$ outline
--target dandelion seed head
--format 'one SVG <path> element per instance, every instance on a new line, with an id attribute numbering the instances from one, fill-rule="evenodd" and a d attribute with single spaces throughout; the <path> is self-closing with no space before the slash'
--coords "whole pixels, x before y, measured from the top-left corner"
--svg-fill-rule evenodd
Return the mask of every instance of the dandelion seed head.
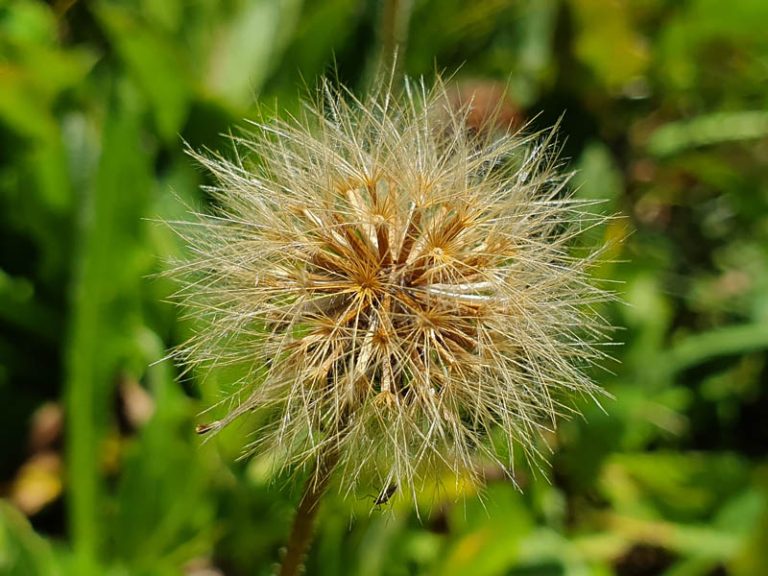
<path id="1" fill-rule="evenodd" d="M 466 128 L 465 120 L 472 103 L 457 110 L 440 81 L 433 90 L 410 80 L 398 96 L 387 83 L 363 101 L 325 85 L 299 118 L 254 125 L 248 134 L 235 138 L 236 158 L 190 152 L 212 175 L 216 211 L 181 229 L 193 255 L 175 271 L 185 281 L 179 298 L 206 325 L 179 352 L 191 365 L 240 365 L 247 370 L 235 402 L 225 417 L 200 429 L 214 432 L 251 410 L 265 415 L 250 452 L 280 447 L 287 468 L 315 461 L 327 445 L 337 446 L 346 490 L 356 491 L 360 477 L 372 477 L 381 484 L 413 488 L 438 466 L 475 478 L 481 474 L 480 457 L 490 458 L 508 471 L 516 449 L 536 460 L 540 435 L 554 427 L 557 415 L 569 412 L 573 395 L 595 396 L 601 391 L 585 374 L 585 368 L 604 357 L 598 346 L 606 327 L 592 307 L 607 296 L 590 281 L 589 271 L 598 254 L 575 257 L 570 249 L 582 230 L 605 220 L 572 197 L 558 163 L 553 131 L 529 135 Z"/>

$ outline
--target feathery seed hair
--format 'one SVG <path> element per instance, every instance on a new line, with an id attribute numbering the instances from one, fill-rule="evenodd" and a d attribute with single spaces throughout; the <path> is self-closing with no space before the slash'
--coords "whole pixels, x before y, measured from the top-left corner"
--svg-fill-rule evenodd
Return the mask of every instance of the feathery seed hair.
<path id="1" fill-rule="evenodd" d="M 476 479 L 482 468 L 478 456 L 487 455 L 509 472 L 516 447 L 536 459 L 539 435 L 554 428 L 556 415 L 569 411 L 569 395 L 601 392 L 582 371 L 604 355 L 597 349 L 606 325 L 591 307 L 607 295 L 591 284 L 588 273 L 597 256 L 574 257 L 569 250 L 582 230 L 605 221 L 573 198 L 559 169 L 553 132 L 528 135 L 466 128 L 465 120 L 472 103 L 458 110 L 440 80 L 433 90 L 407 79 L 399 95 L 385 82 L 364 101 L 324 83 L 316 101 L 308 103 L 301 118 L 255 125 L 252 133 L 235 139 L 236 159 L 190 152 L 216 179 L 209 190 L 219 207 L 181 230 L 194 254 L 175 271 L 185 283 L 178 296 L 207 326 L 179 350 L 189 365 L 244 365 L 249 373 L 226 417 L 197 429 L 213 433 L 249 411 L 261 410 L 266 419 L 250 451 L 279 447 L 287 467 L 317 462 L 328 447 L 338 451 L 345 489 L 353 491 L 362 477 L 411 491 L 439 465 Z"/>

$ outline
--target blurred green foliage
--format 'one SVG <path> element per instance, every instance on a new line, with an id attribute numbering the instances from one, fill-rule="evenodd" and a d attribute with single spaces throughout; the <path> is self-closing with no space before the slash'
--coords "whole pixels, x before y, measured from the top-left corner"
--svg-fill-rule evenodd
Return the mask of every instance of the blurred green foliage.
<path id="1" fill-rule="evenodd" d="M 323 509 L 307 573 L 332 575 L 699 576 L 768 574 L 768 34 L 768 4 L 763 0 L 542 0 L 417 0 L 399 3 L 400 65 L 408 74 L 452 73 L 452 81 L 492 94 L 506 85 L 513 114 L 543 128 L 563 116 L 564 147 L 581 196 L 607 199 L 603 209 L 626 216 L 592 235 L 592 242 L 626 237 L 596 274 L 614 283 L 623 301 L 602 311 L 619 327 L 614 363 L 594 376 L 614 397 L 602 409 L 584 402 L 585 418 L 564 422 L 552 443 L 552 467 L 540 472 L 518 471 L 522 493 L 505 481 L 489 479 L 481 501 L 460 485 L 453 494 L 424 494 L 432 509 L 418 518 L 409 502 L 394 503 L 395 513 L 330 495 Z M 215 375 L 204 387 L 162 358 L 195 327 L 166 302 L 174 287 L 159 274 L 184 249 L 169 229 L 155 221 L 180 219 L 211 201 L 198 188 L 205 178 L 183 153 L 183 143 L 228 151 L 226 134 L 265 110 L 295 111 L 302 89 L 329 71 L 357 91 L 365 90 L 380 54 L 382 2 L 343 0 L 80 0 L 1 0 L 0 16 L 0 495 L 0 575 L 268 575 L 278 558 L 300 490 L 283 479 L 269 478 L 264 460 L 235 461 L 248 430 L 245 424 L 203 447 L 193 435 L 195 416 L 227 391 L 228 375 Z"/>

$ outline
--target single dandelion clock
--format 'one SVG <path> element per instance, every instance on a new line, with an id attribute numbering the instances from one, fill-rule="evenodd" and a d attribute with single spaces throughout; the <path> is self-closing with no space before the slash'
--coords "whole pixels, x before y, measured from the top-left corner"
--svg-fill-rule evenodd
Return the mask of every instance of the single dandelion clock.
<path id="1" fill-rule="evenodd" d="M 380 497 L 415 492 L 440 469 L 477 480 L 489 459 L 511 475 L 513 451 L 521 450 L 536 460 L 540 434 L 554 427 L 557 415 L 571 410 L 571 397 L 601 393 L 584 369 L 603 358 L 599 346 L 607 327 L 592 307 L 607 296 L 590 281 L 589 271 L 600 252 L 575 256 L 571 245 L 584 229 L 605 221 L 573 197 L 559 168 L 553 132 L 530 134 L 470 129 L 465 121 L 473 103 L 457 108 L 441 81 L 432 89 L 408 79 L 401 88 L 385 81 L 364 100 L 324 83 L 299 118 L 254 125 L 246 136 L 235 138 L 236 160 L 195 152 L 191 154 L 213 177 L 214 212 L 180 228 L 193 256 L 175 269 L 184 284 L 178 294 L 188 310 L 207 325 L 178 351 L 189 365 L 240 364 L 249 374 L 226 416 L 197 430 L 210 435 L 246 413 L 259 410 L 264 416 L 249 452 L 279 448 L 288 469 L 312 468 L 300 503 L 281 574 L 296 574 L 311 537 L 313 514 L 333 473 L 346 493 L 376 490 Z"/>

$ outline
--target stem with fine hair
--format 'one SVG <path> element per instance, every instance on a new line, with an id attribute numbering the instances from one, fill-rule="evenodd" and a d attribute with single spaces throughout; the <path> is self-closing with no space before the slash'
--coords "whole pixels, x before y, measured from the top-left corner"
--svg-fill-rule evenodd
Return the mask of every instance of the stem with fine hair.
<path id="1" fill-rule="evenodd" d="M 312 473 L 306 482 L 302 496 L 296 512 L 287 545 L 286 553 L 279 574 L 281 576 L 296 576 L 302 566 L 314 532 L 314 523 L 320 501 L 328 486 L 329 482 L 340 456 L 338 443 L 335 442 L 327 446 L 319 458 Z"/>

